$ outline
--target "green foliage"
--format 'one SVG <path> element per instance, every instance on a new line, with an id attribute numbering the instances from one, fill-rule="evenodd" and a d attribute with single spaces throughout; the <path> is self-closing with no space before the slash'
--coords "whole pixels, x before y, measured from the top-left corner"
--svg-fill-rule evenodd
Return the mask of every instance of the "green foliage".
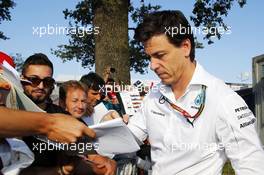
<path id="1" fill-rule="evenodd" d="M 17 53 L 15 55 L 11 55 L 12 59 L 13 57 L 14 62 L 16 65 L 16 70 L 21 73 L 22 72 L 22 68 L 24 63 L 24 59 L 23 59 L 21 54 Z"/>
<path id="2" fill-rule="evenodd" d="M 76 59 L 77 61 L 81 61 L 83 67 L 87 67 L 90 68 L 94 65 L 95 61 L 94 48 L 95 50 L 94 34 L 87 34 L 83 37 L 79 37 L 78 34 L 69 34 L 70 39 L 68 45 L 59 45 L 57 49 L 52 49 L 52 53 L 59 57 L 64 61 Z M 93 24 L 94 14 L 94 10 L 101 5 L 101 0 L 85 0 L 80 2 L 75 6 L 75 10 L 66 9 L 63 11 L 65 19 L 69 20 L 69 27 L 77 27 L 75 28 L 84 27 L 95 27 Z M 133 40 L 131 38 L 129 42 L 129 46 L 130 60 L 131 70 L 135 70 L 136 72 L 145 73 L 147 69 L 148 63 L 147 57 L 144 53 L 143 47 Z M 132 20 L 136 23 L 138 23 L 143 20 L 143 15 L 158 10 L 161 6 L 152 6 L 149 4 L 145 5 L 142 3 L 140 7 L 135 7 L 129 2 L 128 10 Z M 108 3 L 113 3 L 115 0 L 108 0 Z M 108 8 L 104 10 L 109 10 Z"/>
<path id="3" fill-rule="evenodd" d="M 228 27 L 223 21 L 223 17 L 228 15 L 229 10 L 230 11 L 233 4 L 234 0 L 196 0 L 193 11 L 192 12 L 194 16 L 189 17 L 194 23 L 195 27 L 200 27 L 202 26 L 208 29 L 208 33 L 205 35 L 204 39 L 208 40 L 208 44 L 212 44 L 213 43 L 212 38 L 216 36 L 219 40 L 221 38 L 221 34 L 218 29 L 220 28 L 218 27 L 223 27 L 226 31 Z M 246 4 L 246 0 L 237 0 L 240 7 L 242 7 Z M 210 30 L 210 28 L 212 29 L 214 30 Z"/>
<path id="4" fill-rule="evenodd" d="M 217 27 L 222 27 L 227 31 L 227 25 L 223 22 L 223 17 L 228 15 L 229 10 L 230 11 L 233 4 L 234 0 L 196 0 L 194 6 L 193 10 L 193 14 L 190 18 L 194 23 L 195 27 L 204 27 L 208 29 L 212 27 L 217 30 L 208 30 L 209 32 L 205 35 L 204 39 L 208 40 L 208 44 L 213 44 L 212 38 L 214 37 L 221 38 L 221 33 L 217 29 Z M 59 57 L 64 61 L 75 59 L 78 61 L 81 61 L 83 67 L 91 68 L 95 62 L 95 57 L 94 53 L 95 49 L 95 43 L 94 34 L 86 34 L 85 36 L 81 37 L 76 34 L 69 34 L 70 39 L 68 45 L 62 45 L 58 46 L 57 50 L 52 50 L 52 53 Z M 83 0 L 76 5 L 74 10 L 67 9 L 63 11 L 66 20 L 69 20 L 69 27 L 74 27 L 78 28 L 83 27 L 95 27 L 93 24 L 94 14 L 95 8 L 102 6 L 102 0 Z M 143 46 L 132 39 L 130 37 L 129 40 L 130 69 L 140 73 L 146 73 L 147 67 L 149 63 L 148 56 L 144 52 Z M 136 7 L 128 0 L 129 4 L 128 9 L 129 14 L 134 23 L 139 24 L 143 19 L 144 15 L 154 11 L 159 10 L 162 6 L 153 6 L 150 4 L 145 4 L 144 0 L 140 0 L 140 6 Z M 238 4 L 242 7 L 246 4 L 246 0 L 237 0 Z M 203 44 L 196 40 L 196 48 L 204 48 Z M 116 3 L 116 0 L 103 0 L 109 3 Z M 112 10 L 106 7 L 105 6 L 105 10 Z M 134 30 L 134 29 L 129 27 L 129 30 Z"/>
<path id="5" fill-rule="evenodd" d="M 143 74 L 147 72 L 147 68 L 149 64 L 149 57 L 145 54 L 143 45 L 140 43 L 130 38 L 129 40 L 129 44 L 130 64 L 130 70 L 134 70 L 136 72 Z M 141 6 L 137 8 L 133 7 L 131 3 L 128 9 L 130 13 L 131 19 L 132 19 L 134 23 L 138 24 L 142 22 L 145 15 L 158 10 L 162 7 L 158 5 L 157 6 L 153 6 L 150 4 L 145 5 L 143 0 L 142 2 L 141 0 Z M 135 30 L 132 28 L 130 28 L 130 30 Z"/>
<path id="6" fill-rule="evenodd" d="M 95 62 L 95 58 L 94 51 L 95 47 L 94 38 L 94 34 L 92 33 L 84 32 L 84 35 L 81 37 L 79 33 L 73 33 L 69 32 L 69 45 L 59 45 L 57 50 L 52 49 L 52 53 L 61 58 L 64 62 L 68 60 L 71 60 L 75 58 L 77 62 L 81 62 L 81 63 L 83 67 L 91 69 Z M 66 20 L 69 20 L 69 28 L 76 28 L 76 30 L 80 29 L 84 27 L 85 28 L 81 30 L 90 30 L 93 26 L 93 24 L 94 12 L 93 12 L 95 4 L 94 4 L 93 0 L 83 0 L 85 1 L 78 2 L 78 3 L 75 7 L 75 8 L 74 12 L 73 10 L 65 9 L 63 12 Z"/>
<path id="7" fill-rule="evenodd" d="M 135 70 L 135 71 L 140 73 L 142 74 L 146 73 L 147 69 L 145 69 L 149 64 L 149 56 L 145 54 L 143 45 L 134 40 L 130 40 L 129 46 L 130 60 L 130 66 L 131 70 Z"/>
<path id="8" fill-rule="evenodd" d="M 11 20 L 10 9 L 11 7 L 12 9 L 15 5 L 15 3 L 11 0 L 0 0 L 0 23 L 1 25 L 2 21 L 9 21 Z M 6 37 L 2 31 L 0 31 L 0 39 L 6 40 L 7 39 L 9 38 L 7 37 Z"/>
<path id="9" fill-rule="evenodd" d="M 153 6 L 150 4 L 145 5 L 143 0 L 142 2 L 141 0 L 141 6 L 137 8 L 133 7 L 131 3 L 130 4 L 128 8 L 129 11 L 131 15 L 131 20 L 132 18 L 133 22 L 138 24 L 139 23 L 143 21 L 143 17 L 147 14 L 152 13 L 150 12 L 154 12 L 160 9 L 161 7 L 160 5 L 154 6 Z"/>

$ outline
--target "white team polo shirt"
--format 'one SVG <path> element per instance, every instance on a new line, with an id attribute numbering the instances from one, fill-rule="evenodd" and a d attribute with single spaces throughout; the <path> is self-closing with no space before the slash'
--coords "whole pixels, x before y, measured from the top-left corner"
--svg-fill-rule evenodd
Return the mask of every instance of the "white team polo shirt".
<path id="1" fill-rule="evenodd" d="M 143 101 L 142 107 L 135 116 L 131 117 L 128 126 L 132 132 L 138 139 L 142 141 L 148 137 L 151 145 L 151 156 L 154 164 L 152 168 L 153 175 L 221 175 L 223 166 L 228 157 L 231 161 L 233 167 L 237 175 L 259 175 L 264 174 L 264 153 L 254 126 L 256 122 L 256 119 L 243 100 L 223 82 L 208 73 L 197 62 L 194 74 L 183 96 L 176 100 L 170 87 L 162 84 L 160 84 L 158 89 L 154 89 L 147 95 Z M 206 85 L 205 106 L 200 116 L 193 122 L 193 126 L 177 111 L 174 109 L 165 101 L 160 97 L 164 96 L 172 102 L 194 116 L 200 107 L 201 99 L 202 85 Z"/>

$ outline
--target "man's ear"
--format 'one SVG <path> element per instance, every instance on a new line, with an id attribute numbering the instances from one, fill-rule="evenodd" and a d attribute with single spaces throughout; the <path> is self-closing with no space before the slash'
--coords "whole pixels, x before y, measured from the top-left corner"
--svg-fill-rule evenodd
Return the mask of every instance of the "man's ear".
<path id="1" fill-rule="evenodd" d="M 183 40 L 181 44 L 181 48 L 183 49 L 185 58 L 189 58 L 190 57 L 191 47 L 191 43 L 189 39 L 184 39 L 186 40 Z"/>

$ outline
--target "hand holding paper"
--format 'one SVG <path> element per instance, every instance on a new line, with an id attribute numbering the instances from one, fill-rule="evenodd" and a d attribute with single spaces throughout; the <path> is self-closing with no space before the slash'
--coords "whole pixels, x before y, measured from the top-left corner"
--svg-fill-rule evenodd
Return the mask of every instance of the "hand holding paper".
<path id="1" fill-rule="evenodd" d="M 122 118 L 118 118 L 116 119 L 115 119 L 98 124 L 90 126 L 96 133 L 97 139 L 98 144 L 99 142 L 99 151 L 101 154 L 101 152 L 109 154 L 118 154 L 134 152 L 140 149 L 134 137 L 126 125 L 123 121 Z"/>

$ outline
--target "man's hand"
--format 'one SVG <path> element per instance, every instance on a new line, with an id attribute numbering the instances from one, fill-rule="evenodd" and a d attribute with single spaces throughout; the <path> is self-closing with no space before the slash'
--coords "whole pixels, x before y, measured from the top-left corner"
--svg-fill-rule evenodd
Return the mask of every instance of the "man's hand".
<path id="1" fill-rule="evenodd" d="M 115 161 L 106 157 L 99 155 L 96 154 L 92 155 L 88 155 L 85 159 L 94 163 L 91 165 L 96 165 L 92 167 L 94 168 L 93 169 L 96 174 L 109 175 L 115 175 L 117 166 Z M 102 170 L 104 171 L 99 171 Z"/>
<path id="2" fill-rule="evenodd" d="M 10 84 L 4 81 L 0 81 L 0 90 L 10 90 L 11 86 L 9 85 Z"/>
<path id="3" fill-rule="evenodd" d="M 76 142 L 79 137 L 84 136 L 88 136 L 94 139 L 96 135 L 94 131 L 76 119 L 67 115 L 61 114 L 50 114 L 54 116 L 53 117 L 49 117 L 49 123 L 47 126 L 47 131 L 45 132 L 47 137 L 52 140 L 57 141 L 64 143 L 69 143 Z"/>
<path id="4" fill-rule="evenodd" d="M 112 120 L 118 118 L 120 118 L 120 115 L 117 113 L 119 112 L 117 112 L 115 110 L 111 111 L 108 115 L 104 116 L 101 120 L 101 122 Z"/>
<path id="5" fill-rule="evenodd" d="M 122 116 L 123 120 L 124 123 L 127 124 L 128 124 L 129 120 L 129 116 L 130 115 L 126 114 Z"/>
<path id="6" fill-rule="evenodd" d="M 6 102 L 6 99 L 8 94 L 11 87 L 7 82 L 0 79 L 0 106 L 5 106 Z"/>

